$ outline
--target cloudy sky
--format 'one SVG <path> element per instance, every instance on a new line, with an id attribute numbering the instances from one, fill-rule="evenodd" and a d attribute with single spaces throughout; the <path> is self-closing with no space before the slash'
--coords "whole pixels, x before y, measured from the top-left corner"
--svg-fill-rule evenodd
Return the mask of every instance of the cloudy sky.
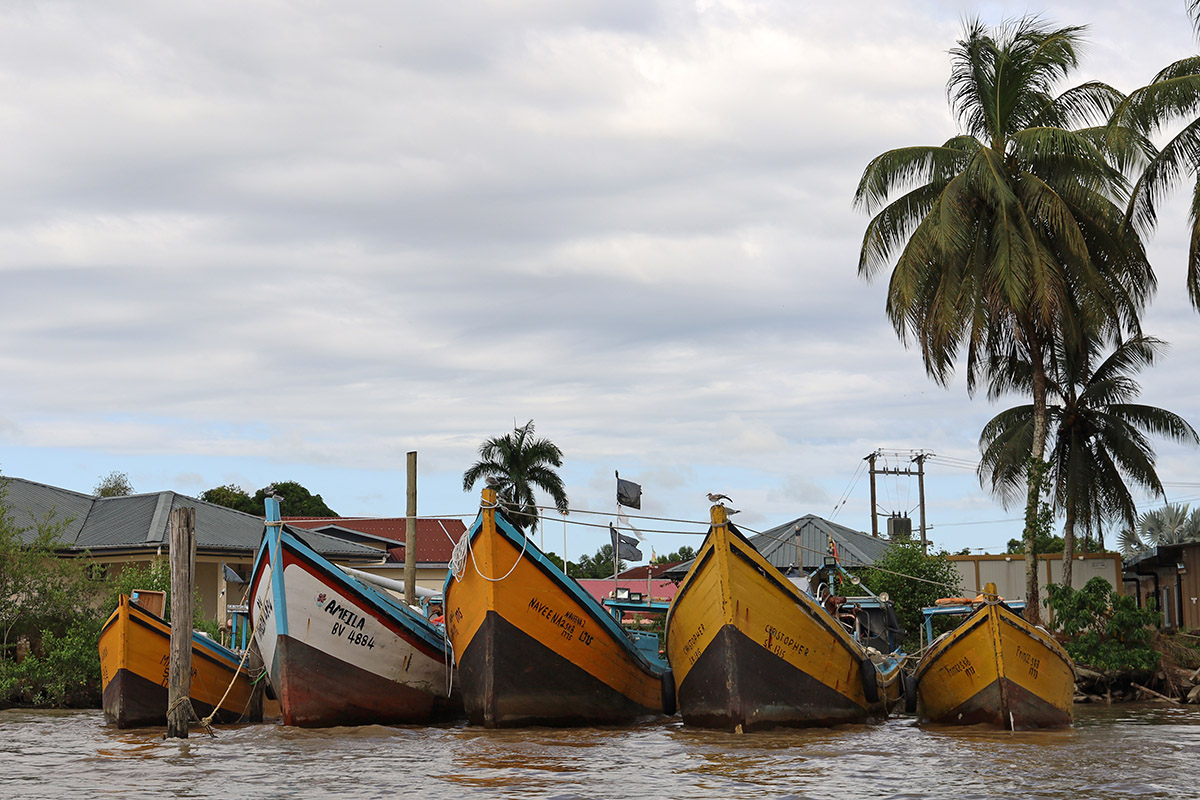
<path id="1" fill-rule="evenodd" d="M 403 515 L 406 451 L 418 450 L 421 514 L 473 514 L 479 495 L 460 486 L 482 440 L 530 420 L 565 451 L 564 474 L 573 509 L 612 513 L 615 470 L 645 486 L 643 514 L 698 523 L 637 522 L 646 530 L 704 531 L 708 490 L 728 493 L 754 531 L 812 512 L 869 531 L 868 452 L 928 451 L 926 490 L 932 539 L 948 548 L 1000 548 L 1020 530 L 1019 509 L 1004 509 L 981 490 L 973 472 L 980 428 L 1000 407 L 928 381 L 917 356 L 900 345 L 883 314 L 883 286 L 856 277 L 857 250 L 867 218 L 850 203 L 866 162 L 891 147 L 942 142 L 956 131 L 944 97 L 951 49 L 968 15 L 993 23 L 1033 11 L 1058 24 L 1088 24 L 1090 46 L 1074 83 L 1096 78 L 1132 91 L 1167 63 L 1197 50 L 1181 0 L 1110 2 L 809 2 L 598 0 L 523 2 L 108 2 L 6 3 L 0 18 L 0 472 L 88 493 L 109 470 L 127 471 L 136 490 L 193 493 L 232 482 L 252 491 L 274 480 L 300 480 L 343 515 Z M 1182 290 L 1186 248 L 1182 204 L 1175 204 L 1151 244 L 1160 290 L 1146 328 L 1174 345 L 1170 356 L 1143 377 L 1144 399 L 1200 423 L 1196 383 L 1200 322 Z M 1159 464 L 1172 500 L 1200 500 L 1200 451 L 1163 445 Z M 880 479 L 880 510 L 917 513 L 916 480 Z M 572 558 L 608 539 L 596 529 L 570 526 L 567 547 Z M 650 532 L 649 545 L 659 554 L 700 537 Z M 552 522 L 545 547 L 562 551 L 563 523 Z M 890 455 L 880 466 L 908 467 L 908 455 Z M 572 516 L 603 526 L 606 516 Z"/>

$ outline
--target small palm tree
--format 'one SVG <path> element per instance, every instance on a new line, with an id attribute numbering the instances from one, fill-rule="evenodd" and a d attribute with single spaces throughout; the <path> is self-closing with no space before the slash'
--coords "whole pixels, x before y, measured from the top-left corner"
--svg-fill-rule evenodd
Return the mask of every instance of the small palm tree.
<path id="1" fill-rule="evenodd" d="M 534 491 L 539 488 L 549 494 L 560 514 L 568 511 L 568 500 L 562 480 L 554 469 L 562 466 L 562 451 L 548 439 L 534 437 L 534 423 L 531 419 L 525 426 L 516 427 L 511 433 L 485 440 L 479 449 L 480 459 L 463 474 L 463 490 L 469 492 L 480 479 L 491 479 L 495 484 L 503 506 L 512 514 L 514 524 L 522 530 L 536 531 L 538 520 L 537 506 Z"/>
<path id="2" fill-rule="evenodd" d="M 1132 527 L 1137 513 L 1129 484 L 1162 496 L 1163 488 L 1155 468 L 1155 455 L 1146 434 L 1163 436 L 1175 441 L 1199 443 L 1196 431 L 1182 417 L 1160 408 L 1134 403 L 1140 387 L 1132 376 L 1145 366 L 1152 365 L 1166 344 L 1152 337 L 1139 337 L 1120 344 L 1099 365 L 1095 345 L 1079 350 L 1056 346 L 1047 379 L 1052 400 L 1047 409 L 1051 438 L 1047 476 L 1056 508 L 1064 513 L 1063 585 L 1071 585 L 1076 522 L 1088 527 L 1112 518 Z M 1023 405 L 1003 411 L 986 424 L 979 440 L 982 454 L 979 472 L 981 483 L 990 482 L 994 491 L 1007 503 L 1023 490 L 1032 439 L 1032 405 Z M 991 368 L 994 379 L 989 391 L 993 398 L 1003 391 L 1028 391 L 1029 364 L 1018 361 Z"/>
<path id="3" fill-rule="evenodd" d="M 1187 504 L 1167 504 L 1166 506 L 1146 512 L 1137 519 L 1136 525 L 1123 528 L 1120 534 L 1120 545 L 1123 556 L 1135 556 L 1157 546 L 1200 541 L 1200 508 L 1190 511 Z"/>

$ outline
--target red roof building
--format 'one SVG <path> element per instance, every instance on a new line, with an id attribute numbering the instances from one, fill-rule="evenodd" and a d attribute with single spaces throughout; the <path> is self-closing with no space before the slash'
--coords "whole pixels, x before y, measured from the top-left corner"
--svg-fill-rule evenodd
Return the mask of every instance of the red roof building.
<path id="1" fill-rule="evenodd" d="M 388 563 L 404 563 L 407 518 L 334 518 L 284 517 L 284 522 L 294 527 L 317 531 L 326 535 L 375 546 L 386 550 Z M 465 522 L 456 518 L 423 518 L 416 521 L 416 562 L 422 566 L 446 566 L 449 562 L 454 545 L 466 530 Z"/>

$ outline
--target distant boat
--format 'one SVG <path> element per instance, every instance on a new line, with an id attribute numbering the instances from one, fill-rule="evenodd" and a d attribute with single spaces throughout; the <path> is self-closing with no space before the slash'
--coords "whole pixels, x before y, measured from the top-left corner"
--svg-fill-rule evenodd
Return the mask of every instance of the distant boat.
<path id="1" fill-rule="evenodd" d="M 1069 726 L 1073 721 L 1074 666 L 1065 649 L 1044 629 L 1031 625 L 998 597 L 995 584 L 988 583 L 978 604 L 957 604 L 925 609 L 927 640 L 933 642 L 913 672 L 919 701 L 916 709 L 922 721 L 951 724 L 987 724 L 1011 730 Z M 942 615 L 964 616 L 964 620 L 953 630 L 933 640 L 932 619 Z"/>
<path id="2" fill-rule="evenodd" d="M 496 508 L 496 490 L 486 487 L 479 516 L 457 545 L 444 593 L 448 636 L 455 652 L 466 712 L 471 723 L 491 727 L 530 725 L 580 725 L 618 723 L 664 712 L 664 692 L 674 690 L 664 661 L 657 657 L 657 637 L 639 637 L 644 649 L 635 644 L 610 613 L 552 562 Z M 668 714 L 674 711 L 671 697 L 665 698 Z"/>
<path id="3" fill-rule="evenodd" d="M 884 718 L 899 698 L 903 685 L 900 668 L 904 656 L 896 651 L 902 633 L 886 597 L 838 597 L 825 590 L 819 602 L 768 562 L 728 519 L 721 504 L 711 507 L 711 527 L 667 614 L 666 651 L 675 676 L 679 708 L 685 724 L 727 730 L 749 730 L 780 726 L 819 726 Z M 828 568 L 848 579 L 832 557 Z"/>
<path id="4" fill-rule="evenodd" d="M 296 533 L 281 522 L 278 499 L 266 499 L 266 531 L 252 572 L 249 610 L 253 629 L 285 724 L 307 727 L 368 724 L 418 723 L 453 714 L 462 707 L 454 688 L 452 660 L 443 634 L 433 623 L 381 589 L 350 575 L 315 552 Z"/>
<path id="5" fill-rule="evenodd" d="M 144 592 L 146 596 L 159 601 L 153 610 L 132 601 L 126 594 L 119 597 L 117 607 L 104 624 L 99 639 L 99 650 L 103 691 L 102 704 L 106 721 L 121 728 L 166 724 L 171 627 L 162 617 L 162 592 Z M 190 697 L 195 712 L 205 718 L 220 704 L 214 719 L 224 723 L 238 722 L 249 712 L 252 689 L 251 679 L 244 667 L 238 669 L 243 656 L 200 633 L 192 633 L 192 671 Z"/>

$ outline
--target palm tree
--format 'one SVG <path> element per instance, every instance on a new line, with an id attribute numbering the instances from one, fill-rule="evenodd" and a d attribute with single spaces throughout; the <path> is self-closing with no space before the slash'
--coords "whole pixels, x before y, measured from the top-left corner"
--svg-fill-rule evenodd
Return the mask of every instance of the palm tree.
<path id="1" fill-rule="evenodd" d="M 885 308 L 901 341 L 919 345 L 928 375 L 943 385 L 949 381 L 960 352 L 965 349 L 968 392 L 972 393 L 998 355 L 1021 358 L 1030 365 L 1029 391 L 1032 395 L 1031 468 L 1040 471 L 1046 443 L 1047 361 L 1052 344 L 1060 338 L 1070 344 L 1123 329 L 1137 332 L 1138 316 L 1155 281 L 1139 237 L 1123 223 L 1129 183 L 1109 158 L 1123 164 L 1134 159 L 1134 137 L 1121 138 L 1121 128 L 1086 127 L 1108 116 L 1124 96 L 1104 83 L 1090 82 L 1055 94 L 1056 85 L 1076 68 L 1082 27 L 1049 28 L 1036 18 L 1023 18 L 990 31 L 978 21 L 969 22 L 953 54 L 948 99 L 965 132 L 939 145 L 890 150 L 869 162 L 853 201 L 873 215 L 865 232 L 858 267 L 860 276 L 870 280 L 894 260 Z M 1028 481 L 1025 527 L 1028 613 L 1036 619 L 1039 615 L 1036 561 L 1033 554 L 1040 480 Z"/>
<path id="2" fill-rule="evenodd" d="M 1146 512 L 1137 519 L 1136 524 L 1122 529 L 1120 536 L 1120 544 L 1122 552 L 1126 557 L 1140 555 L 1155 546 L 1200 541 L 1200 508 L 1190 511 L 1187 504 L 1167 504 L 1166 506 Z"/>
<path id="3" fill-rule="evenodd" d="M 1048 391 L 1053 400 L 1046 409 L 1052 435 L 1047 476 L 1055 508 L 1065 513 L 1062 584 L 1071 586 L 1076 522 L 1089 526 L 1114 518 L 1132 527 L 1137 513 L 1129 484 L 1161 496 L 1164 490 L 1155 468 L 1155 456 L 1146 434 L 1160 435 L 1176 441 L 1200 442 L 1196 432 L 1182 417 L 1160 408 L 1133 403 L 1140 389 L 1132 375 L 1154 362 L 1166 344 L 1151 337 L 1139 337 L 1120 344 L 1100 364 L 1096 347 L 1073 350 L 1058 344 L 1053 351 L 1048 377 Z M 979 471 L 981 483 L 988 482 L 1006 504 L 1024 489 L 1025 471 L 1032 443 L 1033 406 L 1023 405 L 1003 411 L 987 423 L 979 439 L 982 456 Z M 1031 369 L 1023 362 L 994 367 L 992 374 L 997 377 L 988 391 L 993 398 L 1006 391 L 1028 392 Z"/>
<path id="4" fill-rule="evenodd" d="M 562 466 L 562 451 L 547 438 L 534 438 L 534 423 L 531 419 L 525 426 L 516 427 L 511 433 L 485 440 L 478 451 L 481 458 L 463 474 L 463 490 L 469 492 L 480 479 L 493 479 L 504 507 L 512 513 L 514 524 L 521 530 L 535 531 L 539 522 L 534 490 L 541 489 L 551 496 L 557 511 L 565 514 L 568 509 L 568 499 L 561 479 L 554 469 Z"/>
<path id="5" fill-rule="evenodd" d="M 1160 150 L 1153 151 L 1134 187 L 1128 209 L 1128 218 L 1143 236 L 1152 232 L 1157 222 L 1157 206 L 1178 184 L 1189 178 L 1195 184 L 1188 219 L 1191 230 L 1186 282 L 1192 304 L 1200 309 L 1200 55 L 1193 55 L 1174 62 L 1160 71 L 1148 85 L 1135 91 L 1112 114 L 1112 126 L 1132 130 L 1148 139 L 1169 130 L 1174 132 Z M 1196 32 L 1200 36 L 1200 0 L 1187 0 L 1185 5 Z"/>

